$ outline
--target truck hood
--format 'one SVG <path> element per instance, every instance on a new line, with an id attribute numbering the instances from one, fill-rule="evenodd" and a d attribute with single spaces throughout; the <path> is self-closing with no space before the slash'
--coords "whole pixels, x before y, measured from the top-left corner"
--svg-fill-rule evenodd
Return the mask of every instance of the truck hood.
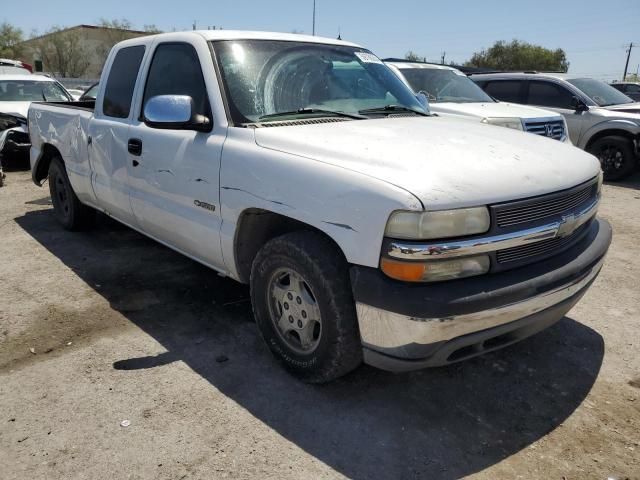
<path id="1" fill-rule="evenodd" d="M 21 116 L 26 119 L 28 116 L 28 111 L 29 107 L 32 102 L 6 101 L 0 101 L 0 113 Z"/>
<path id="2" fill-rule="evenodd" d="M 429 104 L 430 110 L 437 113 L 457 114 L 477 117 L 480 119 L 487 117 L 508 117 L 513 118 L 515 117 L 529 120 L 554 117 L 560 120 L 561 116 L 555 112 L 533 107 L 515 104 L 498 102 L 484 102 L 462 103 L 440 102 Z"/>
<path id="3" fill-rule="evenodd" d="M 361 173 L 393 184 L 412 193 L 429 209 L 455 208 L 492 203 L 528 197 L 569 188 L 596 176 L 601 169 L 596 158 L 570 145 L 550 139 L 505 128 L 442 117 L 406 117 L 336 122 L 311 125 L 281 126 L 255 129 L 255 142 L 262 147 L 322 162 Z"/>

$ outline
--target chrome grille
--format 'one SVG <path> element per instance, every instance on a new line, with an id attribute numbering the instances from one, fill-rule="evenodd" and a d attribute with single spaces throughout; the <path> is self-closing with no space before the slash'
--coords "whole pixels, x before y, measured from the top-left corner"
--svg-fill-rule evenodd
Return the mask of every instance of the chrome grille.
<path id="1" fill-rule="evenodd" d="M 565 136 L 564 122 L 560 119 L 555 121 L 525 122 L 525 129 L 527 132 L 559 140 Z"/>
<path id="2" fill-rule="evenodd" d="M 506 263 L 515 262 L 526 259 L 530 257 L 536 257 L 558 252 L 564 247 L 574 241 L 587 227 L 590 224 L 588 223 L 578 228 L 572 234 L 562 238 L 556 237 L 527 245 L 496 251 L 496 257 L 497 261 L 502 264 Z"/>
<path id="3" fill-rule="evenodd" d="M 596 199 L 597 191 L 597 187 L 596 183 L 590 182 L 589 184 L 577 189 L 573 189 L 563 194 L 554 194 L 548 195 L 529 201 L 519 202 L 512 206 L 497 207 L 495 212 L 496 220 L 496 225 L 501 228 L 510 227 L 521 224 L 539 221 L 547 218 L 556 217 L 562 214 L 569 213 L 581 206 Z"/>

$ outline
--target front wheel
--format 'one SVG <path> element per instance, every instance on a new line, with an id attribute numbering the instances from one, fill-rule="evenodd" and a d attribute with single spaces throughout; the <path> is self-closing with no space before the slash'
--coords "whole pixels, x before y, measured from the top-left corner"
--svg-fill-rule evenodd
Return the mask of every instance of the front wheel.
<path id="1" fill-rule="evenodd" d="M 338 248 L 329 240 L 313 232 L 295 232 L 270 240 L 260 251 L 253 262 L 250 282 L 252 303 L 256 322 L 263 338 L 272 352 L 290 372 L 304 381 L 312 383 L 323 383 L 339 377 L 356 368 L 362 362 L 362 351 L 347 264 Z"/>
<path id="2" fill-rule="evenodd" d="M 52 159 L 48 172 L 49 188 L 55 217 L 64 228 L 71 231 L 84 229 L 91 225 L 95 216 L 95 211 L 90 207 L 83 205 L 78 199 L 70 183 L 64 164 L 60 158 L 58 157 Z"/>
<path id="3" fill-rule="evenodd" d="M 627 138 L 619 136 L 607 136 L 597 140 L 589 147 L 588 151 L 599 159 L 603 172 L 605 180 L 612 181 L 623 179 L 632 173 L 636 165 L 637 161 L 632 142 Z"/>

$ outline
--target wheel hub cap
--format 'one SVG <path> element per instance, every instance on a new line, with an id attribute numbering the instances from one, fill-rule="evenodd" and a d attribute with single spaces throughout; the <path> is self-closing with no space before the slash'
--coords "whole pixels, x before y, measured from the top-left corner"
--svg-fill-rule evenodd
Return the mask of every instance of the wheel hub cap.
<path id="1" fill-rule="evenodd" d="M 277 270 L 270 280 L 269 290 L 270 310 L 272 320 L 280 337 L 294 351 L 307 354 L 316 349 L 320 339 L 322 327 L 320 313 L 316 298 L 308 284 L 301 275 L 290 269 L 285 268 Z"/>

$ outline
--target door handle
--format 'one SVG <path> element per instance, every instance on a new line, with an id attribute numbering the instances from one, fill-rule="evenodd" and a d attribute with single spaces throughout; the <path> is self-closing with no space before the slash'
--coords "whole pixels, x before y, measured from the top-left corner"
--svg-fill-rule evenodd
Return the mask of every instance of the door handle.
<path id="1" fill-rule="evenodd" d="M 136 156 L 140 156 L 142 152 L 142 142 L 140 139 L 132 138 L 128 140 L 128 150 L 131 154 Z"/>

